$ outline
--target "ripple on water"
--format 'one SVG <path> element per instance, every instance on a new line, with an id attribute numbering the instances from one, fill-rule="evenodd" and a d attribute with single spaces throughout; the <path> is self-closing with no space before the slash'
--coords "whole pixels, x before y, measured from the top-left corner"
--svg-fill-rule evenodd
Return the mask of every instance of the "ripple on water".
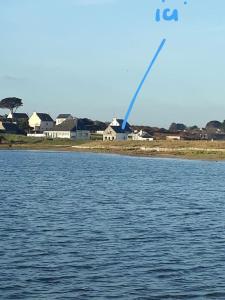
<path id="1" fill-rule="evenodd" d="M 118 156 L 81 153 L 61 153 L 10 151 L 0 151 L 0 206 L 0 299 L 130 299 L 225 299 L 225 189 L 224 185 L 225 163 L 220 163 L 163 159 L 147 159 Z"/>

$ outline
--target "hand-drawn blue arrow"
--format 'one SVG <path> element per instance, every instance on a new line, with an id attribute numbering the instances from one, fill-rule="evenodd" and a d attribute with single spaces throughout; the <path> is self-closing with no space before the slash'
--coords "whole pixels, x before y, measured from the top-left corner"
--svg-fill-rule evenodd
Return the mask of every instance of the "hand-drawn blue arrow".
<path id="1" fill-rule="evenodd" d="M 163 39 L 153 58 L 145 74 L 136 91 L 132 99 L 127 112 L 123 121 L 122 125 L 122 129 L 124 130 L 126 126 L 128 119 L 134 105 L 138 95 L 140 93 L 141 89 L 151 70 L 163 47 L 166 41 L 166 39 Z"/>

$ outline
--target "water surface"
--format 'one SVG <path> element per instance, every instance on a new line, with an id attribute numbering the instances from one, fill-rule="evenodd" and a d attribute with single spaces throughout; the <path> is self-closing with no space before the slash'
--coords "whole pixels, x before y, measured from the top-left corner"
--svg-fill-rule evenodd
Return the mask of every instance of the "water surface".
<path id="1" fill-rule="evenodd" d="M 190 161 L 170 159 L 153 159 L 100 154 L 21 151 L 0 151 L 0 299 L 97 299 L 161 299 L 225 299 L 225 162 Z"/>

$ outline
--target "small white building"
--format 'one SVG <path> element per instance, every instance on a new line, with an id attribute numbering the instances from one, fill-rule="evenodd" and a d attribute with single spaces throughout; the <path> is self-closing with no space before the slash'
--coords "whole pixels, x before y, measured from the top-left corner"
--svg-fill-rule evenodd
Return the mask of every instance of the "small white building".
<path id="1" fill-rule="evenodd" d="M 122 125 L 123 121 L 122 119 L 113 118 L 112 122 L 109 125 L 105 130 L 103 133 L 103 141 L 107 141 L 120 140 L 126 140 L 128 139 L 128 135 L 131 134 L 132 130 L 129 124 L 130 123 L 127 123 L 125 129 L 122 129 Z"/>
<path id="2" fill-rule="evenodd" d="M 86 128 L 85 124 L 82 119 L 75 119 L 71 118 L 73 119 L 68 119 L 58 125 L 56 125 L 50 130 L 48 130 L 44 132 L 46 137 L 54 139 L 59 138 L 65 139 L 82 140 L 89 140 L 90 138 L 90 131 Z"/>
<path id="3" fill-rule="evenodd" d="M 142 141 L 153 141 L 154 139 L 155 138 L 148 133 L 142 130 L 138 131 L 136 131 L 130 134 L 129 137 L 131 140 Z"/>
<path id="4" fill-rule="evenodd" d="M 167 138 L 165 139 L 170 140 L 177 140 L 175 141 L 181 140 L 181 136 L 179 135 L 169 135 L 165 137 Z"/>
<path id="5" fill-rule="evenodd" d="M 72 115 L 70 114 L 59 114 L 56 119 L 56 125 L 58 125 L 69 119 L 73 119 Z"/>
<path id="6" fill-rule="evenodd" d="M 29 126 L 34 129 L 32 130 L 35 132 L 41 133 L 47 130 L 49 130 L 53 128 L 54 124 L 54 122 L 50 115 L 45 113 L 40 113 L 34 112 L 29 119 Z"/>

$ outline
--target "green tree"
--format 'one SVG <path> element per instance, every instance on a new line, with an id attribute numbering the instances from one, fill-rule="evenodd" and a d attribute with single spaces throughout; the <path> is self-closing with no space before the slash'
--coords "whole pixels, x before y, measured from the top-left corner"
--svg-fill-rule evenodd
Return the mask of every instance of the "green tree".
<path id="1" fill-rule="evenodd" d="M 5 109 L 9 109 L 12 115 L 19 107 L 23 106 L 23 104 L 22 99 L 14 97 L 10 97 L 8 98 L 2 99 L 0 102 L 0 108 Z"/>
<path id="2" fill-rule="evenodd" d="M 225 132 L 225 119 L 222 123 L 221 128 L 222 131 Z"/>

